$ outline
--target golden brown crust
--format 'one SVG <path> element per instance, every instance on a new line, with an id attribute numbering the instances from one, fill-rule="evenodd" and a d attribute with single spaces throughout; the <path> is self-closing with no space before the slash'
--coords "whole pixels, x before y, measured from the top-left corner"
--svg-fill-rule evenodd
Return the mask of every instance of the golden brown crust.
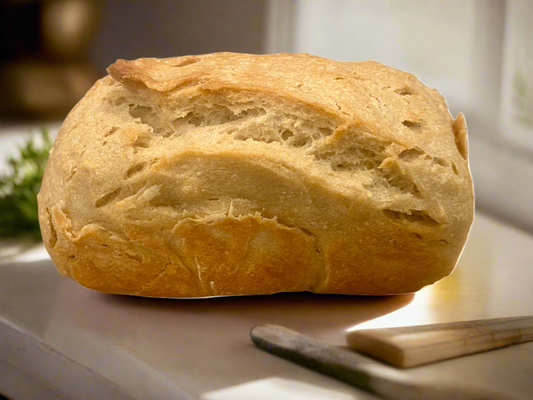
<path id="1" fill-rule="evenodd" d="M 441 95 L 425 86 L 414 76 L 374 62 L 342 63 L 303 54 L 255 55 L 220 53 L 165 59 L 119 60 L 109 68 L 110 76 L 98 81 L 69 115 L 61 129 L 48 164 L 39 199 L 41 227 L 45 244 L 59 271 L 90 288 L 104 292 L 169 297 L 190 297 L 309 290 L 323 293 L 386 294 L 412 292 L 451 273 L 466 240 L 473 218 L 473 190 L 467 159 L 466 123 L 461 113 L 454 122 Z"/>

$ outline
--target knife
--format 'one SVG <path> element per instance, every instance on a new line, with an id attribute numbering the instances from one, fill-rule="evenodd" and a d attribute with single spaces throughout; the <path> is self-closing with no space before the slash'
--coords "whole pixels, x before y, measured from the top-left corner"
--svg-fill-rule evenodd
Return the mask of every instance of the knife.
<path id="1" fill-rule="evenodd" d="M 517 398 L 497 392 L 468 387 L 454 387 L 416 382 L 401 372 L 389 367 L 373 363 L 363 356 L 347 350 L 330 346 L 324 343 L 284 327 L 275 325 L 263 324 L 253 328 L 250 333 L 251 339 L 258 348 L 313 370 L 340 380 L 364 390 L 389 400 L 451 400 L 504 400 Z"/>

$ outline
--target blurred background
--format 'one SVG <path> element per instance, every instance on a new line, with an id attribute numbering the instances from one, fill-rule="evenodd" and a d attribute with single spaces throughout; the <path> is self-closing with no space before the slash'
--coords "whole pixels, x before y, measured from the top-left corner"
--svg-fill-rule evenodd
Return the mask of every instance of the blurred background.
<path id="1" fill-rule="evenodd" d="M 374 60 L 416 74 L 426 85 L 437 88 L 446 98 L 453 116 L 464 111 L 469 127 L 471 166 L 475 184 L 477 208 L 523 229 L 533 231 L 533 27 L 533 1 L 525 0 L 132 0 L 0 0 L 0 175 L 10 171 L 5 159 L 41 127 L 48 127 L 53 137 L 68 112 L 98 78 L 104 76 L 106 67 L 118 58 L 165 57 L 221 51 L 256 53 L 303 52 L 344 61 Z"/>

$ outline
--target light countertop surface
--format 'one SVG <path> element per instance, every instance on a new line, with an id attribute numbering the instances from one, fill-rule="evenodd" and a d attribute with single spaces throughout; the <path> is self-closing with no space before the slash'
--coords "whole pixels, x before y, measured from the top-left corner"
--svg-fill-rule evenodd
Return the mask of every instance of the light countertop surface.
<path id="1" fill-rule="evenodd" d="M 269 323 L 283 325 L 333 345 L 346 346 L 345 335 L 349 329 L 407 325 L 533 314 L 533 236 L 496 221 L 478 212 L 469 241 L 456 271 L 449 277 L 413 295 L 382 297 L 336 296 L 299 293 L 266 296 L 181 300 L 154 299 L 100 294 L 84 288 L 57 272 L 42 247 L 21 247 L 15 243 L 0 243 L 0 393 L 14 399 L 202 399 L 206 400 L 271 399 L 376 399 L 372 395 L 259 350 L 249 340 L 249 330 L 259 323 Z M 533 342 L 402 371 L 410 378 L 430 383 L 435 382 L 478 387 L 498 391 L 515 399 L 533 399 Z"/>

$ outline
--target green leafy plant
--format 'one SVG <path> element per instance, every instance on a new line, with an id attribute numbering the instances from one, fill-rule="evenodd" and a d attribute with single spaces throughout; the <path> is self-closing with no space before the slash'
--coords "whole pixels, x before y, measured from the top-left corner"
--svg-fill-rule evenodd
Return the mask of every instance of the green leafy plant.
<path id="1" fill-rule="evenodd" d="M 19 148 L 20 155 L 7 159 L 11 170 L 6 174 L 0 177 L 0 237 L 29 237 L 36 240 L 40 240 L 41 236 L 38 218 L 37 195 L 40 189 L 45 168 L 53 141 L 47 130 L 41 130 L 42 144 L 37 144 L 34 137 L 29 138 L 26 143 Z"/>

